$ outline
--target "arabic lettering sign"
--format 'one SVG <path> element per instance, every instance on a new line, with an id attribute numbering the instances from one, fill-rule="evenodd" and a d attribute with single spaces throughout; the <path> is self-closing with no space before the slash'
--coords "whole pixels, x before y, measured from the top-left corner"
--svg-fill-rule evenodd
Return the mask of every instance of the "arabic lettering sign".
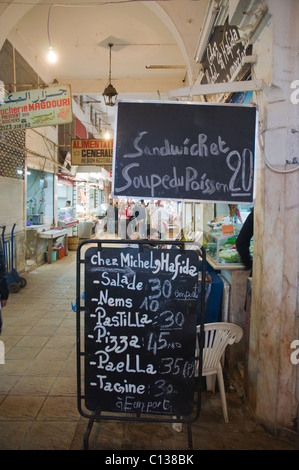
<path id="1" fill-rule="evenodd" d="M 72 154 L 71 152 L 72 165 L 112 165 L 113 147 L 113 140 L 97 139 L 73 139 L 72 142 Z"/>
<path id="2" fill-rule="evenodd" d="M 31 128 L 70 123 L 72 119 L 71 92 L 69 86 L 61 86 L 57 87 L 3 94 L 0 98 L 0 131 L 7 131 Z"/>

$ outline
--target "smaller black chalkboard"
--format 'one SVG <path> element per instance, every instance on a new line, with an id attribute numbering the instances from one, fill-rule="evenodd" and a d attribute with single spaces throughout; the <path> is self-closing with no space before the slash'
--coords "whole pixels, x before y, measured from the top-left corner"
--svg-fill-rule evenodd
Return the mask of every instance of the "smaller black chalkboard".
<path id="1" fill-rule="evenodd" d="M 216 26 L 210 39 L 206 51 L 202 64 L 204 71 L 204 76 L 200 84 L 229 82 L 232 78 L 237 68 L 241 65 L 243 56 L 244 58 L 251 47 L 247 48 L 241 43 L 238 27 L 229 25 L 227 21 L 224 25 Z M 244 74 L 244 65 L 242 71 Z"/>
<path id="2" fill-rule="evenodd" d="M 256 107 L 248 105 L 159 102 L 132 102 L 120 101 L 117 106 L 117 113 L 113 165 L 112 193 L 116 197 L 127 197 L 149 199 L 169 199 L 251 204 L 254 200 L 257 112 Z"/>
<path id="3" fill-rule="evenodd" d="M 199 255 L 195 250 L 165 249 L 146 247 L 142 249 L 129 247 L 124 249 L 113 247 L 100 249 L 96 246 L 87 249 L 85 255 L 85 329 L 84 333 L 85 363 L 85 407 L 92 412 L 106 412 L 175 415 L 189 415 L 194 407 L 195 357 L 196 328 L 199 303 Z"/>

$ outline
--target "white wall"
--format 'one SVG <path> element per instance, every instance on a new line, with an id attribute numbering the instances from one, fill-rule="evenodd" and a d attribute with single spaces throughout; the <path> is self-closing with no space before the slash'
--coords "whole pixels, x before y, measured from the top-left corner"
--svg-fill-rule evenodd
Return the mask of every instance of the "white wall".
<path id="1" fill-rule="evenodd" d="M 8 234 L 11 230 L 14 223 L 16 223 L 15 232 L 16 233 L 24 230 L 24 198 L 23 194 L 24 190 L 24 181 L 5 177 L 0 177 L 0 199 L 1 203 L 0 208 L 0 225 L 5 225 L 6 229 L 5 234 Z"/>
<path id="2" fill-rule="evenodd" d="M 18 272 L 24 271 L 25 267 L 25 231 L 24 196 L 24 190 L 25 184 L 23 180 L 11 179 L 13 178 L 0 177 L 0 226 L 5 225 L 6 227 L 4 234 L 5 234 L 5 240 L 10 239 L 12 227 L 16 224 L 14 231 L 14 258 L 13 263 Z M 0 232 L 2 237 L 2 228 L 0 228 Z"/>

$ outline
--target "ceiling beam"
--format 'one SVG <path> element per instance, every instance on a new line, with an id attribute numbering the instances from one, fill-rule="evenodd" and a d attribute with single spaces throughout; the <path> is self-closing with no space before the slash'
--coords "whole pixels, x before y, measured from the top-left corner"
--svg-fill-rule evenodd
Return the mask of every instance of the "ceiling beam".
<path id="1" fill-rule="evenodd" d="M 133 79 L 129 78 L 125 79 L 112 79 L 112 83 L 118 93 L 135 93 L 136 95 L 140 93 L 168 93 L 169 89 L 178 87 L 183 84 L 183 80 L 178 78 L 154 78 Z M 89 79 L 85 79 L 71 80 L 64 78 L 58 80 L 60 84 L 67 84 L 71 86 L 72 93 L 77 94 L 92 94 L 101 95 L 107 85 L 107 80 L 97 79 L 99 80 Z M 183 77 L 184 73 L 180 75 Z"/>
<path id="2" fill-rule="evenodd" d="M 168 94 L 169 99 L 181 98 L 185 98 L 203 95 L 215 94 L 228 93 L 243 92 L 250 91 L 257 91 L 262 90 L 264 85 L 262 80 L 250 80 L 248 81 L 240 81 L 220 83 L 210 84 L 195 85 L 191 87 L 187 87 L 171 90 Z"/>

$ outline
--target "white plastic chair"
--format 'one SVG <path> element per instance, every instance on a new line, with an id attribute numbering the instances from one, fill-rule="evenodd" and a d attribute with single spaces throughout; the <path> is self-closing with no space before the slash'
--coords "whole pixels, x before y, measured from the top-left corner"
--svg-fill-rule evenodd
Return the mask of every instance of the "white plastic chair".
<path id="1" fill-rule="evenodd" d="M 235 324 L 223 322 L 217 323 L 208 323 L 204 325 L 204 329 L 205 333 L 204 337 L 203 354 L 202 376 L 210 377 L 211 376 L 217 377 L 220 393 L 223 415 L 225 423 L 228 423 L 228 416 L 225 391 L 221 361 L 226 349 L 227 345 L 231 345 L 240 341 L 243 335 L 243 331 L 242 328 Z M 200 324 L 197 328 L 197 345 L 196 356 L 198 359 L 199 351 L 198 337 L 200 332 Z M 197 376 L 199 363 L 197 358 L 196 370 Z M 215 380 L 212 387 L 214 393 L 215 390 Z"/>

